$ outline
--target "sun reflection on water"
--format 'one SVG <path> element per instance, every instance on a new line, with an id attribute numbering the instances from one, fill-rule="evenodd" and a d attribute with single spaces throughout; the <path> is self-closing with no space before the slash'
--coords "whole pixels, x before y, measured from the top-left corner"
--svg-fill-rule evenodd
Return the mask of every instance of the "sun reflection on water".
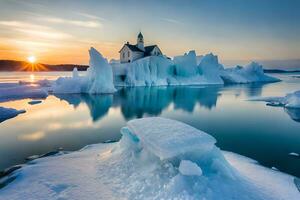
<path id="1" fill-rule="evenodd" d="M 34 74 L 31 74 L 30 77 L 30 81 L 32 84 L 35 80 L 35 78 Z"/>

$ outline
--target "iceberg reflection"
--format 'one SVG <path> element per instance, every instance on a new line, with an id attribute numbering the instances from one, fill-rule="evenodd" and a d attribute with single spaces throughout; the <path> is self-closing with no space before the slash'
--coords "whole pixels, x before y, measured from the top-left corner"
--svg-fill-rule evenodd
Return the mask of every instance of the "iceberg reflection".
<path id="1" fill-rule="evenodd" d="M 286 108 L 284 109 L 286 113 L 290 116 L 290 118 L 297 122 L 300 122 L 300 109 L 296 108 Z"/>
<path id="2" fill-rule="evenodd" d="M 171 105 L 173 104 L 174 108 L 189 112 L 194 112 L 195 107 L 198 103 L 202 107 L 209 109 L 216 107 L 220 89 L 220 86 L 211 86 L 209 87 L 145 87 L 123 88 L 114 94 L 112 95 L 100 95 L 78 94 L 55 94 L 56 97 L 67 102 L 71 105 L 73 105 L 75 109 L 82 103 L 86 104 L 89 109 L 93 121 L 97 121 L 107 114 L 110 107 L 119 107 L 122 114 L 125 119 L 140 118 L 146 115 L 156 116 L 161 114 L 163 110 L 167 109 Z"/>

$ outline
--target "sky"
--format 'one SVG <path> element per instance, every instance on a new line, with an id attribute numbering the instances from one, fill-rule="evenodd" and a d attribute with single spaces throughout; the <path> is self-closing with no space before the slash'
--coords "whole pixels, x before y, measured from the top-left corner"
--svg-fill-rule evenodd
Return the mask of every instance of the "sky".
<path id="1" fill-rule="evenodd" d="M 0 0 L 0 59 L 26 60 L 28 56 L 34 55 L 38 62 L 53 64 L 63 63 L 82 64 L 88 64 L 88 49 L 92 46 L 99 50 L 108 59 L 119 58 L 119 51 L 125 42 L 136 43 L 136 37 L 140 30 L 144 34 L 145 45 L 157 44 L 165 55 L 172 57 L 195 49 L 198 55 L 206 54 L 211 52 L 218 55 L 221 61 L 240 61 L 247 62 L 253 60 L 285 60 L 300 59 L 300 0 L 200 0 L 196 1 L 190 0 L 164 0 L 138 1 L 132 0 L 112 1 L 89 0 Z"/>

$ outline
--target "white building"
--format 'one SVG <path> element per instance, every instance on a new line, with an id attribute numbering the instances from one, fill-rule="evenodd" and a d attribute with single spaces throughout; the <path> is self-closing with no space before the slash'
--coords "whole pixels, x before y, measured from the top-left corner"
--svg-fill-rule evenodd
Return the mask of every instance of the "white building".
<path id="1" fill-rule="evenodd" d="M 131 62 L 144 57 L 149 56 L 157 56 L 162 55 L 162 53 L 160 49 L 159 49 L 157 45 L 145 46 L 144 45 L 144 41 L 143 36 L 140 31 L 140 33 L 138 35 L 137 40 L 137 44 L 135 45 L 129 44 L 129 42 L 128 42 L 125 44 L 124 45 L 119 52 L 120 54 L 120 62 L 122 63 L 126 63 Z"/>

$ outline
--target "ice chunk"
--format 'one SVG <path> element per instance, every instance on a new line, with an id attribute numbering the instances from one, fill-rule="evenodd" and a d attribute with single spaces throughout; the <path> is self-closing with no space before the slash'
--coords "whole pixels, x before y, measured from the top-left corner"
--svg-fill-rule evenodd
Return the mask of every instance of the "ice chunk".
<path id="1" fill-rule="evenodd" d="M 90 66 L 87 72 L 87 76 L 79 76 L 77 69 L 78 68 L 74 68 L 72 77 L 59 77 L 55 82 L 52 87 L 53 93 L 58 94 L 71 94 L 88 93 L 93 94 L 112 93 L 116 91 L 113 82 L 112 68 L 107 61 L 95 48 L 91 47 L 89 51 L 90 59 Z"/>
<path id="2" fill-rule="evenodd" d="M 294 152 L 289 153 L 290 157 L 291 156 L 299 157 L 299 154 Z"/>
<path id="3" fill-rule="evenodd" d="M 78 78 L 79 76 L 77 67 L 75 67 L 72 72 L 73 79 L 74 78 Z"/>
<path id="4" fill-rule="evenodd" d="M 207 134 L 206 133 L 188 125 L 174 120 L 158 117 L 151 117 L 147 118 L 133 120 L 128 122 L 128 127 L 131 132 L 136 135 L 142 142 L 144 147 L 157 156 L 162 160 L 170 158 L 187 153 L 191 152 L 196 151 L 204 152 L 212 150 L 216 141 L 213 137 Z"/>
<path id="5" fill-rule="evenodd" d="M 255 62 L 253 62 L 248 65 L 244 67 L 238 66 L 235 68 L 226 69 L 222 74 L 221 76 L 223 79 L 225 83 L 245 83 L 264 82 L 275 82 L 280 81 L 279 79 L 266 75 L 263 71 L 263 66 Z"/>
<path id="6" fill-rule="evenodd" d="M 293 109 L 292 108 L 296 109 L 300 108 L 300 90 L 293 93 L 287 94 L 286 96 L 282 97 L 263 97 L 252 99 L 249 100 L 261 101 L 265 101 L 270 103 L 267 105 L 270 105 L 283 106 L 289 109 Z"/>
<path id="7" fill-rule="evenodd" d="M 182 175 L 191 176 L 200 176 L 202 175 L 202 171 L 200 167 L 195 163 L 188 160 L 182 160 L 180 163 L 179 167 L 179 171 Z"/>
<path id="8" fill-rule="evenodd" d="M 88 73 L 89 85 L 89 89 L 88 93 L 94 94 L 105 93 L 112 93 L 116 91 L 116 90 L 113 84 L 113 80 L 112 67 L 108 64 L 107 59 L 103 58 L 103 57 L 95 48 L 91 47 L 89 51 L 90 59 Z"/>
<path id="9" fill-rule="evenodd" d="M 18 110 L 11 108 L 0 107 L 0 123 L 8 119 L 13 118 L 22 113 L 24 113 L 27 111 L 23 110 Z"/>

